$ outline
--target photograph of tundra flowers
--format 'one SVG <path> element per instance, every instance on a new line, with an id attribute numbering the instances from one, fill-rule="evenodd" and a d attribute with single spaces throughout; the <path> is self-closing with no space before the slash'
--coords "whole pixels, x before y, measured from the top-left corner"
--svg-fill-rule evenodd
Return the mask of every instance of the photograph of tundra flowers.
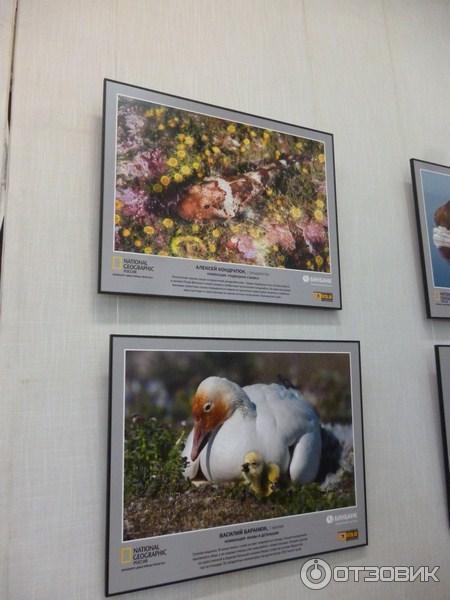
<path id="1" fill-rule="evenodd" d="M 350 356 L 347 352 L 290 353 L 170 351 L 127 350 L 125 360 L 124 402 L 125 406 L 124 432 L 123 541 L 346 507 L 355 506 L 354 448 Z"/>
<path id="2" fill-rule="evenodd" d="M 330 273 L 330 264 L 326 183 L 326 148 L 322 142 L 127 97 L 118 94 L 117 119 L 115 201 L 115 251 L 322 272 Z"/>

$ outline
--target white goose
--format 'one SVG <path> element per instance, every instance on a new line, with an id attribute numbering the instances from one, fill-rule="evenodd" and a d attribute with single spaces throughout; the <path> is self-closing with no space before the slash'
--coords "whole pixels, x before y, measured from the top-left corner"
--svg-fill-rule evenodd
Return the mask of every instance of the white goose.
<path id="1" fill-rule="evenodd" d="M 265 461 L 277 464 L 282 474 L 288 474 L 292 481 L 303 484 L 313 481 L 318 473 L 321 455 L 321 428 L 318 416 L 297 390 L 276 384 L 255 384 L 242 388 L 232 381 L 214 376 L 206 379 L 200 384 L 193 399 L 192 408 L 194 426 L 186 441 L 183 456 L 188 460 L 184 475 L 191 480 L 197 475 L 199 467 L 206 478 L 210 481 L 218 482 L 239 479 L 244 456 L 249 452 L 259 452 Z"/>

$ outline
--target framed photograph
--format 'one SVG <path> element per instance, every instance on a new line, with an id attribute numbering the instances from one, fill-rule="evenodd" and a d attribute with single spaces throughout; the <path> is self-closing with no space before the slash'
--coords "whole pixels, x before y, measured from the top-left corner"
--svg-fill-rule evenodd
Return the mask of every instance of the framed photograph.
<path id="1" fill-rule="evenodd" d="M 111 336 L 110 369 L 110 422 L 107 541 L 106 545 L 107 567 L 106 595 L 111 595 L 368 544 L 367 534 L 359 342 L 289 341 Z"/>
<path id="2" fill-rule="evenodd" d="M 444 461 L 446 482 L 449 519 L 450 526 L 450 345 L 435 345 L 439 392 L 441 416 L 443 448 L 444 452 Z"/>
<path id="3" fill-rule="evenodd" d="M 104 92 L 103 174 L 100 245 L 99 292 L 172 296 L 307 306 L 340 309 L 341 305 L 334 164 L 333 135 L 112 81 L 106 79 Z"/>
<path id="4" fill-rule="evenodd" d="M 410 160 L 416 208 L 418 228 L 423 268 L 427 311 L 429 318 L 450 318 L 450 167 L 444 166 L 415 159 Z"/>

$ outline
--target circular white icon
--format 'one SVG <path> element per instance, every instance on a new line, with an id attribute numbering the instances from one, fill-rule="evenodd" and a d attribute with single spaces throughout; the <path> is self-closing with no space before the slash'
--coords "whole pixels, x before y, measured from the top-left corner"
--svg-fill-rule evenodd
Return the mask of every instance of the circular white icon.
<path id="1" fill-rule="evenodd" d="M 328 515 L 326 518 L 326 522 L 329 524 L 333 523 L 334 519 L 333 515 Z"/>
<path id="2" fill-rule="evenodd" d="M 311 559 L 304 563 L 301 569 L 300 574 L 301 579 L 305 586 L 311 589 L 323 589 L 329 584 L 332 574 L 331 568 L 327 562 L 321 559 Z"/>
<path id="3" fill-rule="evenodd" d="M 308 282 L 310 280 L 310 276 L 308 275 L 303 275 L 302 279 L 303 279 L 304 282 Z"/>

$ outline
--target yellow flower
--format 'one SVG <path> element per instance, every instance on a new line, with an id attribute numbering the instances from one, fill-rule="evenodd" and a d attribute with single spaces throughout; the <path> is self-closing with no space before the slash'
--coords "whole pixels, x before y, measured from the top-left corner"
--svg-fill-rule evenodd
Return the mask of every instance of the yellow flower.
<path id="1" fill-rule="evenodd" d="M 165 129 L 165 125 L 161 123 L 158 126 L 158 130 L 162 130 L 161 131 Z"/>
<path id="2" fill-rule="evenodd" d="M 208 135 L 204 134 L 201 137 L 202 141 L 206 142 L 207 140 L 208 142 L 209 137 L 208 139 Z"/>
<path id="3" fill-rule="evenodd" d="M 314 217 L 317 221 L 322 222 L 324 218 L 324 214 L 323 213 L 320 209 L 316 209 L 314 212 Z"/>
<path id="4" fill-rule="evenodd" d="M 322 266 L 324 261 L 322 257 L 323 256 L 318 255 L 315 257 L 315 261 L 318 267 L 320 267 Z"/>
<path id="5" fill-rule="evenodd" d="M 144 112 L 146 113 L 144 113 L 146 117 L 153 117 L 154 113 L 154 109 L 150 109 L 146 111 Z"/>
<path id="6" fill-rule="evenodd" d="M 170 177 L 166 175 L 163 175 L 160 179 L 161 184 L 164 186 L 168 186 L 170 183 Z"/>
<path id="7" fill-rule="evenodd" d="M 250 140 L 248 138 L 244 138 L 243 143 L 245 146 L 249 146 L 250 144 Z"/>
<path id="8" fill-rule="evenodd" d="M 297 150 L 301 150 L 303 147 L 303 146 L 302 142 L 297 142 L 295 145 L 295 146 Z"/>
<path id="9" fill-rule="evenodd" d="M 216 154 L 220 154 L 221 150 L 216 146 L 213 146 L 212 149 L 213 153 Z"/>
<path id="10" fill-rule="evenodd" d="M 321 199 L 317 199 L 315 202 L 315 203 L 318 209 L 323 209 L 325 205 L 323 200 Z"/>
<path id="11" fill-rule="evenodd" d="M 123 207 L 123 203 L 120 199 L 116 199 L 115 203 L 115 207 L 118 211 L 119 210 Z"/>
<path id="12" fill-rule="evenodd" d="M 168 122 L 169 127 L 174 128 L 176 125 L 176 123 L 174 119 L 170 119 Z"/>
<path id="13" fill-rule="evenodd" d="M 272 196 L 273 192 L 272 187 L 271 189 L 270 187 L 266 189 L 266 192 L 267 196 L 270 196 L 268 197 Z"/>
<path id="14" fill-rule="evenodd" d="M 313 268 L 313 264 L 312 261 L 308 260 L 306 263 L 307 268 L 310 270 Z"/>
<path id="15" fill-rule="evenodd" d="M 144 253 L 147 254 L 152 254 L 153 252 L 153 250 L 151 246 L 146 246 L 144 249 Z"/>
<path id="16" fill-rule="evenodd" d="M 181 133 L 179 134 L 177 135 L 179 136 L 177 136 L 180 141 L 182 142 L 184 141 L 186 137 L 185 134 Z"/>
<path id="17" fill-rule="evenodd" d="M 177 144 L 177 150 L 185 150 L 185 144 L 183 143 L 179 143 L 181 144 Z"/>
<path id="18" fill-rule="evenodd" d="M 158 193 L 162 191 L 163 188 L 162 188 L 161 184 L 157 183 L 153 185 L 153 191 Z"/>
<path id="19" fill-rule="evenodd" d="M 250 136 L 252 137 L 256 137 L 256 132 L 254 130 L 250 130 Z"/>
<path id="20" fill-rule="evenodd" d="M 176 173 L 175 172 L 174 177 L 175 182 L 179 183 L 183 181 L 183 177 L 180 173 Z"/>
<path id="21" fill-rule="evenodd" d="M 230 230 L 234 233 L 238 233 L 240 230 L 240 229 L 239 225 L 234 224 L 230 226 Z"/>
<path id="22" fill-rule="evenodd" d="M 290 214 L 294 219 L 298 219 L 300 218 L 302 214 L 302 210 L 298 207 L 292 207 L 290 210 Z"/>
<path id="23" fill-rule="evenodd" d="M 276 150 L 274 154 L 276 159 L 278 160 L 279 159 L 281 155 L 280 151 Z"/>
<path id="24" fill-rule="evenodd" d="M 164 218 L 162 222 L 163 226 L 168 229 L 172 228 L 174 224 L 172 219 L 168 218 Z"/>
<path id="25" fill-rule="evenodd" d="M 171 167 L 176 167 L 178 163 L 177 159 L 174 157 L 172 157 L 167 160 L 167 164 Z"/>
<path id="26" fill-rule="evenodd" d="M 200 229 L 198 224 L 193 224 L 191 228 L 194 233 L 197 233 L 199 230 Z"/>
<path id="27" fill-rule="evenodd" d="M 155 231 L 155 229 L 151 226 L 145 226 L 143 230 L 145 234 L 150 235 L 152 235 Z"/>
<path id="28" fill-rule="evenodd" d="M 131 233 L 132 232 L 128 229 L 123 229 L 122 232 L 121 231 L 123 237 L 129 237 Z"/>
<path id="29" fill-rule="evenodd" d="M 270 133 L 268 131 L 264 131 L 263 133 L 263 137 L 266 141 L 267 140 L 270 138 Z"/>
<path id="30" fill-rule="evenodd" d="M 207 148 L 204 152 L 205 156 L 208 156 L 206 157 L 210 156 L 211 153 L 209 149 Z"/>
<path id="31" fill-rule="evenodd" d="M 208 247 L 210 252 L 214 253 L 215 251 L 216 253 L 217 246 L 216 248 L 216 244 L 212 243 L 209 243 Z"/>
<path id="32" fill-rule="evenodd" d="M 192 167 L 196 170 L 197 170 L 201 167 L 200 166 L 199 162 L 195 162 L 197 161 L 193 162 Z"/>
<path id="33" fill-rule="evenodd" d="M 216 228 L 212 231 L 212 236 L 215 238 L 219 238 L 221 234 L 220 230 Z"/>
<path id="34" fill-rule="evenodd" d="M 142 241 L 140 239 L 136 239 L 134 242 L 135 247 L 139 248 L 142 247 Z"/>
<path id="35" fill-rule="evenodd" d="M 191 146 L 193 146 L 194 142 L 194 138 L 191 136 L 187 136 L 185 139 L 185 141 L 186 145 Z"/>
<path id="36" fill-rule="evenodd" d="M 236 126 L 233 124 L 229 124 L 231 125 L 228 125 L 227 129 L 228 133 L 232 134 L 236 132 Z"/>
<path id="37" fill-rule="evenodd" d="M 182 236 L 174 237 L 170 243 L 170 247 L 173 255 L 183 257 L 189 257 L 189 258 L 201 256 L 205 251 L 206 247 L 200 238 L 193 236 L 188 235 L 186 236 Z"/>
<path id="38" fill-rule="evenodd" d="M 165 250 L 161 250 L 158 254 L 158 255 L 163 256 L 167 256 L 170 254 Z"/>
<path id="39" fill-rule="evenodd" d="M 321 164 L 323 164 L 325 161 L 325 155 L 322 153 L 318 155 L 318 159 Z"/>
<path id="40" fill-rule="evenodd" d="M 120 224 L 121 220 L 121 219 L 120 215 L 116 214 L 115 217 L 115 223 L 116 225 Z"/>
<path id="41" fill-rule="evenodd" d="M 185 165 L 184 164 L 181 168 L 181 172 L 182 174 L 187 176 L 191 174 L 191 170 L 189 166 Z"/>
<path id="42" fill-rule="evenodd" d="M 186 152 L 183 150 L 178 150 L 177 153 L 178 158 L 180 159 L 184 159 L 186 156 Z"/>

